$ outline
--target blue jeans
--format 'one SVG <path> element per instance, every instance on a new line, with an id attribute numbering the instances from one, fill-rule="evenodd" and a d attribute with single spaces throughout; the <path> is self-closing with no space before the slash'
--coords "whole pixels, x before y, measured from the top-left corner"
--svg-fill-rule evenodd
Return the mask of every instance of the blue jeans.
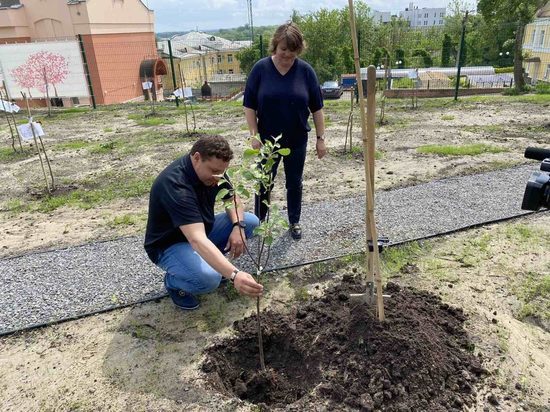
<path id="1" fill-rule="evenodd" d="M 307 143 L 302 146 L 296 147 L 291 147 L 289 156 L 283 156 L 283 162 L 286 180 L 287 203 L 288 219 L 290 224 L 299 223 L 301 214 L 302 194 L 302 180 L 306 155 Z M 262 188 L 260 195 L 255 197 L 255 213 L 261 221 L 265 220 L 267 212 L 267 206 L 262 202 L 269 199 L 269 193 Z M 272 181 L 274 181 L 276 176 L 281 157 L 277 157 L 271 171 L 272 175 Z"/>
<path id="2" fill-rule="evenodd" d="M 157 266 L 166 271 L 165 280 L 165 285 L 167 289 L 183 290 L 192 294 L 203 294 L 208 293 L 214 290 L 219 286 L 222 276 L 209 265 L 191 246 L 188 242 L 182 242 L 170 246 L 159 254 L 159 258 Z M 207 236 L 222 253 L 226 253 L 225 249 L 229 237 L 233 229 L 232 223 L 226 213 L 220 213 L 215 216 L 215 220 L 211 233 Z M 259 225 L 259 220 L 254 214 L 246 212 L 244 215 L 244 220 L 246 224 L 245 234 L 247 239 L 252 237 L 254 228 Z"/>

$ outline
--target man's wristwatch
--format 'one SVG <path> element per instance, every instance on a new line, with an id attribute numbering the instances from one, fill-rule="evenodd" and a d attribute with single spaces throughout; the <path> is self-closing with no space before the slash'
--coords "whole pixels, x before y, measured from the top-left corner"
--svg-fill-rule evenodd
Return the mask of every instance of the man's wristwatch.
<path id="1" fill-rule="evenodd" d="M 234 222 L 232 226 L 234 228 L 236 226 L 238 226 L 243 229 L 246 229 L 246 225 L 245 221 L 236 221 L 238 222 Z"/>
<path id="2" fill-rule="evenodd" d="M 318 135 L 317 138 L 318 141 L 321 140 L 325 141 L 324 140 L 324 135 Z"/>
<path id="3" fill-rule="evenodd" d="M 229 280 L 233 283 L 234 283 L 234 281 L 237 275 L 240 271 L 238 269 L 234 269 L 233 272 L 232 272 Z"/>

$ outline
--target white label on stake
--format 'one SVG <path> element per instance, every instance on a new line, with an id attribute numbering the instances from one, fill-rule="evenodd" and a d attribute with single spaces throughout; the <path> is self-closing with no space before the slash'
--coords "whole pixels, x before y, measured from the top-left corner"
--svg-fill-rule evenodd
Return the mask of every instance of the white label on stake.
<path id="1" fill-rule="evenodd" d="M 4 100 L 0 100 L 0 111 L 4 111 L 8 113 L 18 113 L 20 109 L 20 107 L 14 103 Z"/>
<path id="2" fill-rule="evenodd" d="M 152 88 L 152 82 L 148 81 L 147 82 L 143 82 L 142 85 L 143 90 L 148 90 Z"/>
<path id="3" fill-rule="evenodd" d="M 17 128 L 23 140 L 27 141 L 31 140 L 35 137 L 40 137 L 45 135 L 42 127 L 40 123 L 33 122 L 17 126 Z M 33 134 L 33 129 L 34 131 L 34 137 Z"/>
<path id="4" fill-rule="evenodd" d="M 184 97 L 191 97 L 193 96 L 192 89 L 191 87 L 187 87 L 183 89 L 184 95 Z"/>

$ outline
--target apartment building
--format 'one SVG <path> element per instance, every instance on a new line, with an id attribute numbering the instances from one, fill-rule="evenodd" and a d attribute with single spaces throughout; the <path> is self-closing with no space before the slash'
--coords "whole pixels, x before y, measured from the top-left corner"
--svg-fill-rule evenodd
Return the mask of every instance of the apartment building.
<path id="1" fill-rule="evenodd" d="M 187 86 L 198 87 L 205 81 L 209 82 L 242 80 L 244 77 L 241 72 L 237 54 L 242 48 L 250 46 L 251 41 L 231 41 L 221 37 L 201 32 L 194 31 L 180 36 L 176 36 L 171 39 L 173 56 L 177 58 L 175 70 L 178 82 L 183 78 Z M 161 40 L 157 45 L 163 56 L 168 56 L 168 40 Z M 172 81 L 168 75 L 165 81 L 166 85 L 169 89 Z"/>
<path id="2" fill-rule="evenodd" d="M 409 7 L 402 11 L 399 12 L 399 17 L 409 22 L 411 28 L 426 28 L 443 26 L 446 13 L 446 8 L 423 8 L 419 9 L 418 6 L 414 6 L 414 2 L 410 2 Z"/>

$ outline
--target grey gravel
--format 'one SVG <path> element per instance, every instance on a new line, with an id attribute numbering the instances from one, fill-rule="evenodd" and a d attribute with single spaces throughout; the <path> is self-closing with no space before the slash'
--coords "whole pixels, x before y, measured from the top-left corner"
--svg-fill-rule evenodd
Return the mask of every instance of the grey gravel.
<path id="1" fill-rule="evenodd" d="M 165 295 L 162 280 L 162 272 L 149 261 L 142 247 L 143 236 L 137 236 L 32 254 L 0 260 L 0 334 L 41 324 L 57 321 Z M 520 208 L 525 186 L 531 172 L 538 168 L 533 164 L 494 172 L 446 179 L 376 194 L 376 218 L 379 235 L 388 236 L 392 243 L 433 236 L 480 224 L 526 214 Z M 303 239 L 295 242 L 287 233 L 277 241 L 272 249 L 271 268 L 289 266 L 364 250 L 365 238 L 364 220 L 365 200 L 363 196 L 304 205 L 302 213 Z M 250 263 L 241 259 L 237 264 L 250 270 Z"/>

